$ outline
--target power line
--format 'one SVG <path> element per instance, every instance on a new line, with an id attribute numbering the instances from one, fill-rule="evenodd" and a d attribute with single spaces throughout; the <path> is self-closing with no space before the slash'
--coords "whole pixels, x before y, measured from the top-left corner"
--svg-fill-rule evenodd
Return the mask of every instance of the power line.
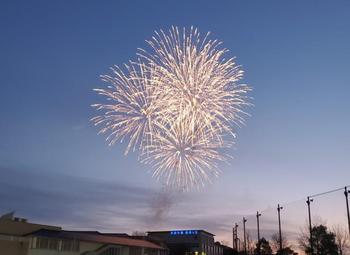
<path id="1" fill-rule="evenodd" d="M 335 189 L 320 193 L 309 196 L 310 198 L 312 197 L 316 197 L 328 194 L 342 190 L 344 190 L 344 185 L 343 187 Z M 349 188 L 350 186 L 350 185 L 346 186 L 345 187 Z"/>
<path id="2" fill-rule="evenodd" d="M 313 198 L 328 194 L 339 191 L 344 190 L 344 187 L 349 188 L 350 188 L 350 185 L 348 185 L 340 188 L 338 188 L 331 190 L 320 193 L 314 194 L 309 196 L 309 198 Z M 299 199 L 291 201 L 281 204 L 282 205 L 286 206 L 291 204 L 303 201 L 305 201 L 305 199 L 303 198 L 301 199 Z M 268 207 L 260 211 L 262 213 L 267 212 L 272 210 L 274 208 Z M 256 216 L 255 214 L 246 214 L 246 218 L 252 218 Z M 237 221 L 240 222 L 241 222 L 241 220 Z"/>

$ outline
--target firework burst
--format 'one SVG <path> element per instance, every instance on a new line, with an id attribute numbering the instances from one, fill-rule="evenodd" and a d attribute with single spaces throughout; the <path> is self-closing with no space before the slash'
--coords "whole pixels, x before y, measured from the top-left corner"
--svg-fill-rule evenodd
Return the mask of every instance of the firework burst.
<path id="1" fill-rule="evenodd" d="M 147 42 L 150 47 L 149 51 L 140 48 L 138 54 L 140 59 L 136 62 L 125 66 L 125 72 L 117 67 L 112 68 L 113 75 L 105 75 L 101 78 L 111 85 L 106 89 L 95 89 L 98 93 L 110 100 L 111 104 L 98 104 L 92 105 L 104 113 L 92 119 L 95 125 L 102 125 L 100 132 L 108 134 L 107 139 L 111 145 L 118 141 L 129 140 L 125 152 L 129 153 L 130 149 L 139 150 L 141 161 L 153 166 L 153 176 L 169 185 L 186 189 L 201 186 L 209 182 L 219 173 L 218 163 L 228 157 L 223 152 L 225 148 L 231 146 L 235 133 L 233 125 L 241 125 L 244 121 L 242 108 L 247 104 L 247 93 L 251 89 L 246 85 L 237 83 L 243 78 L 243 72 L 235 62 L 233 58 L 225 59 L 226 49 L 221 49 L 221 42 L 208 39 L 209 33 L 202 38 L 197 29 L 192 28 L 188 31 L 173 27 L 167 33 L 163 31 L 156 32 L 152 39 Z"/>
<path id="2" fill-rule="evenodd" d="M 135 149 L 142 149 L 152 143 L 152 136 L 158 128 L 159 124 L 158 122 L 167 118 L 165 115 L 168 111 L 161 104 L 166 101 L 167 94 L 160 93 L 159 88 L 154 86 L 151 78 L 152 72 L 149 67 L 145 71 L 145 66 L 139 62 L 129 64 L 125 65 L 126 73 L 116 66 L 112 68 L 113 76 L 107 75 L 101 75 L 102 80 L 110 84 L 107 89 L 94 89 L 97 93 L 106 97 L 111 102 L 108 104 L 97 104 L 91 105 L 98 110 L 104 111 L 104 114 L 95 117 L 91 120 L 97 125 L 104 125 L 99 133 L 109 133 L 106 140 L 112 145 L 117 141 L 125 139 L 129 139 L 125 154 L 129 152 L 131 148 L 135 151 Z"/>
<path id="3" fill-rule="evenodd" d="M 218 176 L 219 171 L 217 162 L 225 160 L 228 156 L 223 153 L 223 148 L 230 146 L 229 142 L 221 137 L 211 130 L 198 126 L 189 118 L 182 120 L 182 119 L 168 125 L 169 129 L 164 127 L 165 132 L 156 133 L 154 137 L 154 143 L 149 145 L 149 147 L 143 158 L 142 162 L 152 165 L 154 169 L 153 175 L 157 180 L 161 180 L 168 186 L 178 188 L 185 190 L 195 186 L 200 187 L 206 183 L 210 183 L 213 178 Z M 194 129 L 188 127 L 193 127 Z"/>
<path id="4" fill-rule="evenodd" d="M 218 49 L 222 42 L 215 40 L 208 40 L 209 33 L 202 39 L 197 29 L 191 28 L 188 32 L 183 28 L 182 34 L 177 27 L 173 27 L 167 34 L 163 31 L 157 32 L 155 36 L 147 42 L 151 48 L 151 51 L 140 49 L 139 54 L 146 62 L 151 63 L 151 66 L 158 66 L 154 74 L 162 87 L 172 99 L 171 103 L 175 110 L 174 115 L 184 118 L 191 118 L 197 121 L 205 123 L 204 128 L 214 129 L 218 128 L 219 130 L 232 133 L 232 124 L 243 124 L 242 114 L 244 113 L 241 109 L 243 105 L 247 105 L 246 94 L 249 90 L 248 86 L 236 83 L 243 77 L 243 72 L 235 62 L 233 58 L 226 60 L 223 56 L 229 50 L 225 49 Z"/>

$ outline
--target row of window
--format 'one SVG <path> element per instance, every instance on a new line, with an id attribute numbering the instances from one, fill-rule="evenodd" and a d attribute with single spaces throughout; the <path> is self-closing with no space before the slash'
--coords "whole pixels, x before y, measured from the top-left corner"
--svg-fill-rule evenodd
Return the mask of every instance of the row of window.
<path id="1" fill-rule="evenodd" d="M 223 253 L 223 249 L 219 246 L 215 245 L 211 246 L 212 245 L 206 245 L 205 243 L 203 244 L 202 245 L 202 251 L 206 252 L 205 253 L 205 254 L 212 255 L 222 255 Z"/>
<path id="2" fill-rule="evenodd" d="M 30 243 L 30 248 L 33 249 L 47 249 L 54 250 L 67 251 L 71 251 L 78 252 L 80 248 L 80 242 L 77 240 L 70 240 L 66 239 L 62 240 L 44 237 L 32 237 Z"/>
<path id="3" fill-rule="evenodd" d="M 4 240 L 5 241 L 13 241 L 22 242 L 26 241 L 26 238 L 24 237 L 14 236 L 12 235 L 0 234 L 0 241 Z"/>
<path id="4" fill-rule="evenodd" d="M 107 249 L 100 253 L 99 255 L 120 255 L 121 253 L 121 249 L 119 248 L 113 247 L 111 247 Z"/>

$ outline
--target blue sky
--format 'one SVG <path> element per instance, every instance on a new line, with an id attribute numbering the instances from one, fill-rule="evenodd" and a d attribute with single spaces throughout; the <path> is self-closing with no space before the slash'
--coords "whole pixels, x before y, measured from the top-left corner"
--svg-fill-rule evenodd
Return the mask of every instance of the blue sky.
<path id="1" fill-rule="evenodd" d="M 70 227 L 109 229 L 113 220 L 113 231 L 126 231 L 175 227 L 204 228 L 217 233 L 220 238 L 230 240 L 230 227 L 236 218 L 278 204 L 301 199 L 310 194 L 350 184 L 350 137 L 349 133 L 350 91 L 349 61 L 350 57 L 350 1 L 338 1 L 102 1 L 2 1 L 0 5 L 0 89 L 0 171 L 1 175 L 0 200 L 0 213 L 15 209 L 22 216 Z M 253 87 L 254 107 L 247 109 L 250 114 L 245 127 L 239 129 L 237 143 L 231 154 L 235 158 L 222 168 L 222 174 L 216 182 L 201 192 L 185 194 L 163 194 L 161 185 L 153 180 L 146 167 L 137 162 L 137 155 L 123 156 L 124 144 L 109 147 L 88 120 L 96 114 L 90 105 L 102 101 L 91 89 L 106 85 L 99 80 L 99 75 L 109 73 L 108 68 L 115 64 L 119 65 L 135 57 L 137 47 L 146 47 L 145 40 L 152 36 L 154 30 L 167 29 L 172 25 L 189 27 L 193 25 L 203 33 L 211 31 L 212 37 L 221 40 L 230 51 L 229 56 L 236 56 L 246 73 L 244 81 Z M 160 213 L 162 220 L 154 218 L 153 225 L 141 224 Z M 55 200 L 62 207 L 61 218 L 55 212 Z M 35 205 L 42 204 L 39 211 L 34 204 L 23 201 L 35 201 Z M 89 193 L 96 194 L 89 199 Z M 78 207 L 70 206 L 77 203 Z"/>

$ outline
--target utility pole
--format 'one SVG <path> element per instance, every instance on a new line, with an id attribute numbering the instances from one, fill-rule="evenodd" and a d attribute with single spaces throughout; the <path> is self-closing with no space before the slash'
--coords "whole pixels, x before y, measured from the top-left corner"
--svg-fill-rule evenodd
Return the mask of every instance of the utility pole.
<path id="1" fill-rule="evenodd" d="M 243 219 L 243 228 L 244 234 L 243 232 L 244 236 L 244 247 L 245 255 L 247 255 L 247 251 L 246 238 L 246 231 L 245 224 L 247 221 L 247 220 L 244 216 Z"/>
<path id="2" fill-rule="evenodd" d="M 232 231 L 233 233 L 232 248 L 237 251 L 238 251 L 238 231 L 237 233 L 238 229 L 236 228 L 238 228 L 238 224 L 236 222 L 235 225 L 232 230 L 234 231 Z"/>
<path id="3" fill-rule="evenodd" d="M 282 235 L 281 226 L 280 211 L 284 208 L 282 207 L 278 204 L 277 211 L 278 211 L 278 215 L 279 231 L 279 247 L 281 253 L 282 251 Z"/>
<path id="4" fill-rule="evenodd" d="M 345 191 L 344 192 L 346 198 L 347 214 L 348 222 L 349 234 L 349 238 L 350 236 L 350 220 L 349 205 L 348 198 L 350 191 L 346 188 L 348 187 L 345 187 Z"/>
<path id="5" fill-rule="evenodd" d="M 257 226 L 258 242 L 258 248 L 257 246 L 258 250 L 258 255 L 260 255 L 260 229 L 259 222 L 259 218 L 261 215 L 262 214 L 257 211 L 256 218 L 257 216 Z"/>
<path id="6" fill-rule="evenodd" d="M 233 227 L 232 230 L 232 247 L 234 251 L 235 248 L 235 227 Z"/>
<path id="7" fill-rule="evenodd" d="M 235 223 L 234 234 L 235 232 L 234 242 L 235 246 L 235 250 L 238 251 L 238 225 L 239 224 Z"/>
<path id="8" fill-rule="evenodd" d="M 313 255 L 313 246 L 312 231 L 311 215 L 310 203 L 313 202 L 313 199 L 310 199 L 309 195 L 307 198 L 306 204 L 307 202 L 308 210 L 309 224 L 310 238 L 310 242 L 311 254 Z"/>

